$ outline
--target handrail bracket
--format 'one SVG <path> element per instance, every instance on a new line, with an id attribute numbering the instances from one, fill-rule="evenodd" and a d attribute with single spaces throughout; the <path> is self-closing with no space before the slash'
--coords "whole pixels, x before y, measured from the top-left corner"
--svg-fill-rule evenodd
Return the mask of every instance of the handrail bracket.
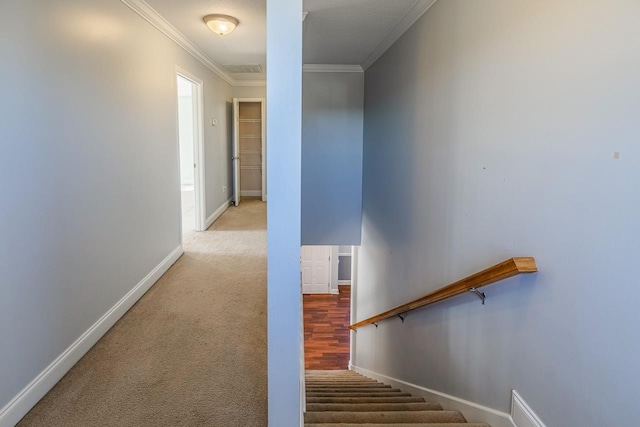
<path id="1" fill-rule="evenodd" d="M 479 298 L 481 299 L 482 303 L 482 305 L 485 305 L 485 302 L 486 296 L 484 292 L 480 292 L 477 288 L 470 288 L 468 291 L 475 294 Z"/>
<path id="2" fill-rule="evenodd" d="M 405 321 L 405 316 L 407 315 L 403 316 L 403 313 L 399 314 L 398 315 L 398 316 L 401 320 L 403 324 Z"/>

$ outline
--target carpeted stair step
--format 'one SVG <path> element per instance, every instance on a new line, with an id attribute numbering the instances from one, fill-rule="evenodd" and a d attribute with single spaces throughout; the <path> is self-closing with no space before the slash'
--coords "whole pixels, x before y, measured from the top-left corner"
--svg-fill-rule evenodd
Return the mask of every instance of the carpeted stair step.
<path id="1" fill-rule="evenodd" d="M 327 384 L 307 384 L 306 388 L 310 389 L 317 388 L 341 388 L 345 387 L 352 388 L 390 388 L 392 386 L 379 383 L 355 383 L 343 384 L 329 383 Z"/>
<path id="2" fill-rule="evenodd" d="M 305 376 L 306 399 L 305 427 L 491 427 L 483 423 L 467 423 L 463 415 L 458 411 L 443 410 L 441 404 L 425 402 L 423 398 L 414 396 L 351 371 L 307 371 Z"/>
<path id="3" fill-rule="evenodd" d="M 491 427 L 485 423 L 390 423 L 386 424 L 354 423 L 305 423 L 304 427 Z"/>
<path id="4" fill-rule="evenodd" d="M 334 387 L 353 386 L 372 387 L 378 385 L 384 385 L 376 381 L 306 381 L 307 386 L 322 387 Z"/>
<path id="5" fill-rule="evenodd" d="M 307 398 L 312 397 L 408 397 L 412 394 L 398 391 L 392 391 L 390 392 L 363 393 L 361 392 L 339 393 L 321 392 L 307 392 L 306 395 Z"/>
<path id="6" fill-rule="evenodd" d="M 337 411 L 360 412 L 393 411 L 419 411 L 442 410 L 441 405 L 436 403 L 417 402 L 401 403 L 386 403 L 307 403 L 307 411 Z"/>
<path id="7" fill-rule="evenodd" d="M 369 387 L 365 388 L 357 387 L 338 387 L 334 388 L 310 388 L 305 391 L 311 392 L 334 393 L 340 394 L 341 393 L 370 393 L 374 394 L 377 393 L 400 392 L 400 389 L 393 389 L 390 387 Z"/>
<path id="8" fill-rule="evenodd" d="M 380 397 L 376 396 L 358 397 L 307 397 L 307 403 L 354 403 L 352 404 L 361 403 L 401 403 L 424 402 L 424 399 L 420 397 L 408 396 L 400 396 Z"/>
<path id="9" fill-rule="evenodd" d="M 454 411 L 432 410 L 434 411 L 402 411 L 398 412 L 394 411 L 368 412 L 307 412 L 305 415 L 305 423 L 359 423 L 363 424 L 408 423 L 466 423 L 466 420 L 459 411 Z"/>
<path id="10" fill-rule="evenodd" d="M 308 384 L 318 384 L 316 385 L 333 384 L 345 385 L 352 384 L 382 384 L 376 381 L 359 379 L 355 380 L 331 380 L 327 379 L 323 380 L 310 380 L 306 379 L 305 382 Z"/>

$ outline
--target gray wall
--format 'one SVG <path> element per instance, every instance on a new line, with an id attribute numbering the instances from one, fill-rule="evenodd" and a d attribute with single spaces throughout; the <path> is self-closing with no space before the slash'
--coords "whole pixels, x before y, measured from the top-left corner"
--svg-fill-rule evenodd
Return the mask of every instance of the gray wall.
<path id="1" fill-rule="evenodd" d="M 302 141 L 302 245 L 354 245 L 360 242 L 362 195 L 362 142 L 364 77 L 363 73 L 316 73 L 304 72 L 303 77 Z"/>
<path id="2" fill-rule="evenodd" d="M 303 378 L 302 347 L 302 315 L 300 272 L 301 128 L 302 48 L 302 0 L 267 0 L 267 99 L 267 132 L 269 136 L 268 155 L 270 166 L 267 171 L 269 201 L 267 205 L 268 277 L 268 422 L 269 426 L 288 427 L 300 427 L 302 420 Z"/>
<path id="3" fill-rule="evenodd" d="M 471 294 L 409 314 L 404 325 L 396 320 L 381 322 L 379 328 L 365 327 L 357 333 L 355 365 L 508 412 L 510 391 L 515 388 L 549 426 L 615 426 L 640 417 L 637 399 L 640 394 L 640 341 L 637 332 L 640 291 L 634 268 L 640 256 L 640 40 L 640 2 L 633 0 L 608 2 L 577 0 L 527 2 L 447 0 L 438 2 L 366 73 L 362 243 L 358 268 L 357 317 L 359 321 L 512 256 L 536 256 L 540 272 L 536 275 L 513 278 L 486 289 L 488 305 L 484 306 Z"/>
<path id="4" fill-rule="evenodd" d="M 207 212 L 212 213 L 231 194 L 222 194 L 221 185 L 229 185 L 227 110 L 232 88 L 119 1 L 107 0 L 22 1 L 8 0 L 0 2 L 0 81 L 4 82 L 0 107 L 0 236 L 1 295 L 0 300 L 0 409 L 179 245 L 180 179 L 178 166 L 176 64 L 205 80 L 205 117 L 218 117 L 222 125 L 206 128 L 207 184 Z"/>

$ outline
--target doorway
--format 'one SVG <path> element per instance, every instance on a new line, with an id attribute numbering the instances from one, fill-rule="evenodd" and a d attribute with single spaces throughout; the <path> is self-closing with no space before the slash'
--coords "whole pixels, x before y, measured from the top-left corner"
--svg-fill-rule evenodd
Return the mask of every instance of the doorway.
<path id="1" fill-rule="evenodd" d="M 351 316 L 351 271 L 347 272 L 351 267 L 351 246 L 301 246 L 301 285 L 303 293 L 304 361 L 305 369 L 314 369 L 327 370 L 348 368 L 351 352 L 349 327 Z"/>
<path id="2" fill-rule="evenodd" d="M 234 192 L 234 204 L 238 206 L 242 197 L 259 197 L 262 201 L 266 201 L 265 116 L 264 98 L 233 98 L 235 123 L 234 127 L 233 162 Z"/>
<path id="3" fill-rule="evenodd" d="M 181 234 L 183 238 L 195 232 L 204 230 L 204 171 L 203 122 L 203 101 L 202 81 L 196 77 L 183 70 L 178 70 L 177 75 L 178 136 L 181 204 Z"/>

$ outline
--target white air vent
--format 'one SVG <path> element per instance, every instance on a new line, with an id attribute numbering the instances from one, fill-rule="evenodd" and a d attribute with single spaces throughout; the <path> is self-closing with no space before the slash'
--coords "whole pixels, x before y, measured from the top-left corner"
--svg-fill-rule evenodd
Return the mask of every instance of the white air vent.
<path id="1" fill-rule="evenodd" d="M 224 65 L 226 70 L 231 73 L 263 73 L 263 69 L 262 65 Z"/>

